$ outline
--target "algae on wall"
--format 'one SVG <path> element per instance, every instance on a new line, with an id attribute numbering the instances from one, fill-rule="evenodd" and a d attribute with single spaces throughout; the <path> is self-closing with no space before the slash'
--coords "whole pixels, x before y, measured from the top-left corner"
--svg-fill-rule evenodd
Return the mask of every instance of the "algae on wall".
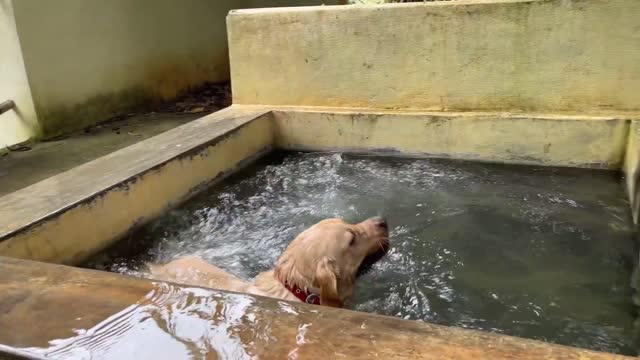
<path id="1" fill-rule="evenodd" d="M 48 138 L 85 127 L 151 102 L 170 100 L 184 92 L 208 82 L 218 82 L 229 80 L 229 65 L 225 17 L 231 9 L 275 5 L 281 6 L 321 4 L 322 0 L 185 0 L 178 2 L 171 0 L 60 0 L 55 1 L 27 0 L 1 0 L 14 6 L 17 27 L 30 89 L 40 125 L 39 137 Z M 327 3 L 341 3 L 336 0 Z"/>
<path id="2" fill-rule="evenodd" d="M 178 6 L 172 0 L 59 0 L 55 2 L 44 2 L 37 0 L 14 0 L 16 23 L 34 102 L 42 132 L 39 136 L 46 138 L 81 128 L 134 108 L 151 100 L 158 101 L 169 99 L 194 86 L 228 79 L 227 47 L 224 17 L 234 5 L 234 1 L 185 0 Z"/>

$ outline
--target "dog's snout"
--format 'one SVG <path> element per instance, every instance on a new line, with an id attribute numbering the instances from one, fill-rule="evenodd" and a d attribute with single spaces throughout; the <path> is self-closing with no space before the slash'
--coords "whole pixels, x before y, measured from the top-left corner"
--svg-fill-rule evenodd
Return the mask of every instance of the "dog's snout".
<path id="1" fill-rule="evenodd" d="M 388 229 L 388 226 L 386 218 L 377 216 L 379 217 L 376 217 L 372 218 L 372 220 L 376 226 L 380 227 L 384 229 Z"/>

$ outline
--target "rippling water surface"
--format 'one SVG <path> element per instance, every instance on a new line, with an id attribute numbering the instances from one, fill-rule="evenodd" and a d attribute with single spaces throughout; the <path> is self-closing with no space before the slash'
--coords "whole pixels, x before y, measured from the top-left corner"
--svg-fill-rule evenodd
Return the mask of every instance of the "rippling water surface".
<path id="1" fill-rule="evenodd" d="M 634 246 L 627 203 L 619 175 L 613 172 L 497 165 L 429 159 L 405 159 L 335 154 L 284 153 L 278 152 L 206 191 L 142 229 L 90 261 L 87 266 L 145 277 L 144 262 L 166 262 L 186 254 L 196 254 L 240 277 L 251 280 L 258 272 L 269 268 L 296 234 L 325 217 L 340 217 L 356 222 L 375 215 L 385 215 L 390 222 L 392 249 L 389 254 L 360 279 L 350 308 L 404 318 L 484 330 L 606 351 L 635 354 L 634 307 L 631 300 L 630 276 L 634 257 Z"/>

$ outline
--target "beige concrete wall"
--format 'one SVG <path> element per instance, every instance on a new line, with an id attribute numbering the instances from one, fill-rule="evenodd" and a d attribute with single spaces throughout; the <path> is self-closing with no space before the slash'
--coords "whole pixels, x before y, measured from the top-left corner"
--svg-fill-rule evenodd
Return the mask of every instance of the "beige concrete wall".
<path id="1" fill-rule="evenodd" d="M 430 112 L 393 112 L 357 111 L 334 109 L 298 109 L 275 108 L 274 113 L 276 128 L 276 143 L 278 147 L 291 150 L 338 151 L 377 153 L 381 155 L 422 156 L 471 160 L 488 162 L 611 169 L 620 169 L 623 161 L 630 123 L 624 118 L 604 117 L 548 116 L 525 114 Z"/>
<path id="2" fill-rule="evenodd" d="M 229 36 L 234 102 L 241 104 L 335 106 L 389 108 L 413 108 L 439 110 L 505 110 L 590 112 L 640 110 L 640 0 L 493 0 L 461 1 L 446 2 L 332 7 L 274 10 L 236 10 L 227 17 Z"/>
<path id="3" fill-rule="evenodd" d="M 6 147 L 28 140 L 34 134 L 36 126 L 35 114 L 25 70 L 15 23 L 12 1 L 8 0 L 0 0 L 0 101 L 13 100 L 16 104 L 16 109 L 0 115 L 0 153 L 6 151 Z"/>
<path id="4" fill-rule="evenodd" d="M 224 16 L 234 5 L 234 1 L 187 0 L 178 2 L 170 0 L 60 0 L 54 1 L 20 0 L 14 2 L 17 26 L 38 117 L 45 137 L 94 123 L 146 101 L 170 98 L 192 86 L 208 81 L 226 80 L 228 71 Z"/>
<path id="5" fill-rule="evenodd" d="M 321 3 L 309 0 L 182 0 L 60 0 L 52 1 L 30 0 L 14 0 L 17 27 L 24 55 L 24 59 L 43 137 L 49 137 L 101 121 L 143 103 L 172 98 L 181 92 L 204 83 L 228 80 L 229 72 L 225 17 L 230 9 L 251 6 L 283 5 Z"/>

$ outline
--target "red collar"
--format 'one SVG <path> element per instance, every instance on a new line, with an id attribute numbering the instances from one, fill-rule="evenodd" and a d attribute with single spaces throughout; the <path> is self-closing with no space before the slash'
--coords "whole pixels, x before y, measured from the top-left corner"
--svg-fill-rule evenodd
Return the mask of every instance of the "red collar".
<path id="1" fill-rule="evenodd" d="M 316 294 L 304 291 L 296 285 L 290 287 L 288 284 L 284 284 L 285 288 L 289 291 L 302 302 L 311 304 L 320 305 L 320 296 Z"/>

